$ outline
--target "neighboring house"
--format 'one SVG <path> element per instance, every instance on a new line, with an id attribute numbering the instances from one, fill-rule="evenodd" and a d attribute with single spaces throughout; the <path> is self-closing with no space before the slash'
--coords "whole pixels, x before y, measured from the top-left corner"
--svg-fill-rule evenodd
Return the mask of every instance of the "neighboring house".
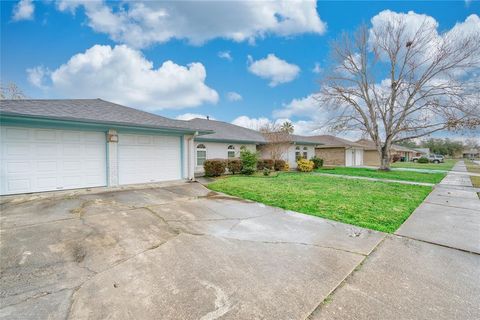
<path id="1" fill-rule="evenodd" d="M 428 148 L 412 148 L 415 152 L 414 156 L 417 157 L 428 157 L 430 154 L 430 149 Z"/>
<path id="2" fill-rule="evenodd" d="M 174 120 L 98 99 L 68 100 L 0 100 L 0 144 L 1 148 L 0 165 L 0 195 L 104 186 L 114 186 L 194 178 L 194 148 L 193 137 L 213 132 L 186 121 Z"/>
<path id="3" fill-rule="evenodd" d="M 475 159 L 480 158 L 480 150 L 478 149 L 469 149 L 467 150 L 463 150 L 462 154 L 463 158 L 471 159 Z"/>
<path id="4" fill-rule="evenodd" d="M 266 140 L 260 132 L 232 124 L 220 121 L 196 118 L 188 121 L 193 126 L 198 126 L 213 131 L 213 133 L 206 135 L 198 136 L 194 138 L 195 144 L 195 173 L 204 173 L 203 164 L 206 159 L 219 159 L 238 158 L 240 154 L 240 149 L 244 147 L 252 151 L 257 151 L 257 146 L 261 144 L 265 144 Z"/>
<path id="5" fill-rule="evenodd" d="M 370 166 L 380 166 L 380 156 L 374 142 L 370 140 L 366 139 L 361 139 L 355 142 L 364 147 L 364 164 Z M 391 157 L 397 155 L 402 158 L 406 161 L 409 161 L 418 151 L 395 144 L 391 146 Z"/>
<path id="6" fill-rule="evenodd" d="M 364 158 L 363 147 L 357 143 L 330 135 L 320 135 L 308 137 L 309 140 L 318 144 L 318 145 L 315 149 L 315 155 L 324 160 L 324 165 L 329 166 L 360 166 L 364 164 Z"/>

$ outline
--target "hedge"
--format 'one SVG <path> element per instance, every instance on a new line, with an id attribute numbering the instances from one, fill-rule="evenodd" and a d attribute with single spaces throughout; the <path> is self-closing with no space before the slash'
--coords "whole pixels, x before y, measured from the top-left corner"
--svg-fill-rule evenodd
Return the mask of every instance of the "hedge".
<path id="1" fill-rule="evenodd" d="M 210 176 L 214 177 L 215 176 L 219 176 L 225 173 L 225 170 L 227 166 L 227 161 L 223 159 L 209 159 L 211 160 L 206 160 L 203 165 L 205 173 L 206 176 Z"/>

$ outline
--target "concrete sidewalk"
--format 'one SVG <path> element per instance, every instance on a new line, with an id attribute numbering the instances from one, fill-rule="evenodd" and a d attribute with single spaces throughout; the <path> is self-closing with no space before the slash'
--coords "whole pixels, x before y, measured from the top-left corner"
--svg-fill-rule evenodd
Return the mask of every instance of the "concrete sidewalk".
<path id="1" fill-rule="evenodd" d="M 467 171 L 462 160 L 453 169 L 456 173 L 449 173 L 394 235 L 388 236 L 342 284 L 311 314 L 310 319 L 430 319 L 480 319 L 480 237 L 480 201 L 467 175 L 458 174 Z"/>

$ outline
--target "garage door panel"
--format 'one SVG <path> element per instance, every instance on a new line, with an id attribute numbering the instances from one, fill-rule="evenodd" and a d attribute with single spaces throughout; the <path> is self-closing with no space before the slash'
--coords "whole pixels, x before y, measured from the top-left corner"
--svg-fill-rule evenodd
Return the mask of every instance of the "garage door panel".
<path id="1" fill-rule="evenodd" d="M 8 127 L 10 128 L 6 128 L 5 133 L 4 133 L 7 139 L 15 141 L 16 140 L 20 141 L 24 141 L 29 139 L 30 133 L 29 129 L 22 128 L 18 128 Z"/>
<path id="2" fill-rule="evenodd" d="M 119 178 L 120 184 L 145 183 L 180 179 L 181 166 L 180 151 L 180 141 L 179 137 L 155 135 L 141 135 L 121 134 L 119 137 Z"/>
<path id="3" fill-rule="evenodd" d="M 88 132 L 53 129 L 14 127 L 3 126 L 1 130 L 1 138 L 2 151 L 0 159 L 1 167 L 0 194 L 10 194 L 101 186 L 106 186 L 106 153 L 105 132 Z"/>
<path id="4" fill-rule="evenodd" d="M 35 139 L 38 141 L 50 141 L 55 142 L 56 140 L 56 132 L 55 130 L 45 129 L 39 129 L 35 130 Z"/>

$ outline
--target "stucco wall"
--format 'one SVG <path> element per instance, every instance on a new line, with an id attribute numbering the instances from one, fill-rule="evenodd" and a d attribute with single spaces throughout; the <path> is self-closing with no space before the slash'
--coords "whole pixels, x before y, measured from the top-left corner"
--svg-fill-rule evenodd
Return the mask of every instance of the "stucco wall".
<path id="1" fill-rule="evenodd" d="M 374 150 L 365 150 L 364 153 L 364 165 L 373 166 L 379 166 L 380 164 L 380 157 L 378 151 Z"/>
<path id="2" fill-rule="evenodd" d="M 345 164 L 345 148 L 337 147 L 339 148 L 319 148 L 315 149 L 315 152 L 316 156 L 324 160 L 324 165 L 329 166 L 344 166 Z"/>
<path id="3" fill-rule="evenodd" d="M 245 146 L 249 150 L 255 152 L 256 150 L 256 144 L 247 144 L 229 143 L 209 142 L 195 141 L 194 146 L 194 156 L 195 172 L 203 172 L 203 166 L 197 166 L 196 149 L 197 145 L 201 144 L 205 145 L 206 149 L 206 159 L 227 159 L 227 149 L 229 145 L 233 145 L 235 148 L 235 153 L 236 157 L 240 157 L 240 150 L 241 146 Z"/>

